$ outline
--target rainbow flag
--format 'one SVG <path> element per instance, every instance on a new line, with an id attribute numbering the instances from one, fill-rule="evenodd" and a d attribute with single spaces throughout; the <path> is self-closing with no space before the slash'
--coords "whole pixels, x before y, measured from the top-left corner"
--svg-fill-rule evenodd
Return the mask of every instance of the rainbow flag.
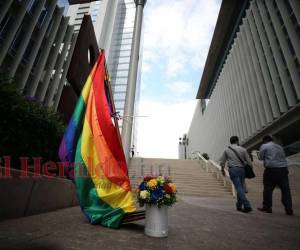
<path id="1" fill-rule="evenodd" d="M 100 224 L 107 227 L 115 228 L 119 227 L 125 213 L 134 212 L 136 209 L 130 185 L 125 158 L 119 134 L 117 128 L 112 120 L 112 105 L 109 92 L 105 86 L 108 81 L 108 77 L 106 73 L 104 51 L 102 51 L 90 74 L 84 86 L 75 108 L 74 112 L 66 130 L 60 146 L 59 152 L 60 160 L 69 162 L 69 174 L 73 176 L 76 187 L 77 195 L 81 208 L 91 224 Z"/>

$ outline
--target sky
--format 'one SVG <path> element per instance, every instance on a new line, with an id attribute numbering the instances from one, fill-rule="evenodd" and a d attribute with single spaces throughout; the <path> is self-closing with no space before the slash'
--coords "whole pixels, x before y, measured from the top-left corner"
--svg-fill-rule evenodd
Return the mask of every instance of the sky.
<path id="1" fill-rule="evenodd" d="M 178 158 L 178 147 L 179 137 L 188 132 L 189 127 L 194 111 L 196 103 L 196 96 L 208 52 L 221 3 L 221 0 L 148 0 L 144 10 L 144 35 L 142 65 L 141 90 L 139 108 L 139 116 L 135 118 L 137 123 L 137 155 L 142 157 L 165 158 Z"/>

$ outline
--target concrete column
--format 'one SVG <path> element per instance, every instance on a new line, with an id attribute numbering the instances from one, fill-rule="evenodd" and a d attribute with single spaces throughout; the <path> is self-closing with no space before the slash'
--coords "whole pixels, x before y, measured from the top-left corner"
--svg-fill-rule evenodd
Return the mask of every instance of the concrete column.
<path id="1" fill-rule="evenodd" d="M 227 77 L 227 73 L 228 67 L 227 60 L 226 60 L 223 67 L 222 73 L 224 80 L 225 96 L 226 100 L 226 104 L 227 108 L 226 109 L 227 113 L 227 117 L 229 126 L 228 132 L 226 138 L 227 141 L 230 136 L 232 134 L 233 134 L 234 129 L 233 126 L 234 114 L 233 110 L 232 101 L 230 90 L 230 82 Z"/>
<path id="2" fill-rule="evenodd" d="M 0 11 L 0 23 L 1 23 L 10 7 L 13 1 L 14 0 L 5 0 L 5 1 L 2 5 Z"/>
<path id="3" fill-rule="evenodd" d="M 53 15 L 56 5 L 56 0 L 52 1 L 51 1 L 48 7 L 48 12 L 45 18 L 43 26 L 39 30 L 36 34 L 35 37 L 35 46 L 30 55 L 22 73 L 19 79 L 17 79 L 18 88 L 22 91 L 23 91 L 35 60 L 39 50 L 40 50 L 41 44 L 48 27 Z"/>
<path id="4" fill-rule="evenodd" d="M 78 34 L 73 34 L 72 40 L 71 42 L 71 46 L 68 53 L 68 57 L 64 64 L 63 71 L 62 75 L 60 79 L 58 90 L 55 96 L 54 101 L 53 107 L 56 111 L 57 110 L 61 96 L 63 90 L 64 84 L 65 86 L 66 77 L 69 67 L 73 53 L 75 46 Z M 50 105 L 51 107 L 51 104 Z"/>
<path id="5" fill-rule="evenodd" d="M 25 0 L 21 2 L 16 14 L 15 16 L 14 14 L 14 20 L 10 26 L 9 29 L 9 31 L 2 44 L 0 52 L 0 65 L 2 64 L 4 59 L 13 40 L 21 24 L 26 13 L 27 8 L 29 4 L 30 0 Z"/>
<path id="6" fill-rule="evenodd" d="M 245 77 L 245 71 L 249 69 L 244 68 L 242 63 L 243 59 L 241 55 L 239 45 L 241 42 L 241 34 L 239 31 L 238 35 L 236 47 L 236 57 L 237 61 L 236 61 L 238 72 L 240 76 L 241 80 L 239 85 L 242 93 L 244 96 L 244 101 L 245 99 L 244 106 L 245 104 L 247 110 L 246 113 L 246 122 L 248 123 L 250 132 L 249 136 L 253 135 L 254 134 L 256 130 L 255 123 L 256 118 L 255 117 L 255 113 L 253 109 L 253 104 L 250 99 L 251 99 L 252 93 L 249 92 L 247 87 L 245 86 L 249 84 L 245 81 L 247 81 Z"/>
<path id="7" fill-rule="evenodd" d="M 144 5 L 146 4 L 146 0 L 135 0 L 136 5 L 136 9 L 134 29 L 133 39 L 131 51 L 130 64 L 129 72 L 128 76 L 128 80 L 124 110 L 124 117 L 128 118 L 128 121 L 122 124 L 122 139 L 123 147 L 127 161 L 128 163 L 130 152 L 132 133 L 132 126 L 133 122 L 134 108 L 136 89 L 137 74 L 139 57 L 140 47 L 141 31 L 142 27 L 143 11 Z"/>
<path id="8" fill-rule="evenodd" d="M 246 60 L 244 60 L 245 65 L 248 70 L 246 72 L 249 76 L 250 86 L 251 92 L 254 93 L 255 98 L 256 102 L 255 104 L 256 108 L 258 111 L 260 123 L 260 128 L 261 128 L 267 124 L 266 116 L 263 101 L 263 97 L 261 96 L 259 88 L 259 84 L 255 70 L 253 58 L 252 58 L 249 50 L 249 46 L 250 46 L 247 39 L 245 27 L 243 25 L 241 28 L 241 44 L 242 50 L 245 56 Z"/>
<path id="9" fill-rule="evenodd" d="M 9 77 L 13 77 L 15 74 L 22 58 L 32 36 L 32 34 L 37 23 L 39 17 L 46 2 L 46 0 L 42 0 L 38 1 L 35 9 L 28 24 L 24 33 L 24 35 L 22 39 L 22 43 L 21 43 L 10 67 L 9 74 L 8 72 Z"/>
<path id="10" fill-rule="evenodd" d="M 232 84 L 233 97 L 235 101 L 234 103 L 234 107 L 236 111 L 236 119 L 235 121 L 237 125 L 239 128 L 240 135 L 239 136 L 241 140 L 242 141 L 247 135 L 246 131 L 246 127 L 244 123 L 245 121 L 243 118 L 243 111 L 241 107 L 242 106 L 240 97 L 240 93 L 238 93 L 237 84 L 236 68 L 234 67 L 233 62 L 234 58 L 233 57 L 234 46 L 233 46 L 230 52 L 230 56 L 228 62 L 228 63 L 230 67 L 230 77 Z"/>
<path id="11" fill-rule="evenodd" d="M 225 130 L 225 134 L 224 132 L 223 135 L 227 139 L 230 133 L 230 117 L 232 116 L 231 113 L 232 111 L 229 103 L 228 90 L 228 85 L 225 79 L 224 69 L 224 65 L 223 64 L 223 68 L 220 74 L 220 80 L 219 80 L 222 86 L 222 90 L 224 103 L 223 110 L 222 114 L 223 114 L 226 126 Z"/>
<path id="12" fill-rule="evenodd" d="M 254 122 L 252 126 L 253 126 L 254 131 L 251 132 L 255 132 L 254 133 L 260 129 L 261 127 L 259 115 L 259 110 L 258 110 L 256 101 L 255 94 L 252 87 L 252 83 L 249 78 L 249 70 L 250 70 L 248 66 L 245 62 L 247 59 L 245 55 L 243 53 L 243 49 L 241 49 L 243 41 L 242 37 L 243 35 L 241 31 L 239 34 L 239 42 L 237 47 L 238 51 L 238 56 L 241 68 L 241 74 L 242 74 L 245 91 L 245 93 L 249 98 L 250 104 L 249 102 L 250 108 L 250 119 Z"/>
<path id="13" fill-rule="evenodd" d="M 233 130 L 231 135 L 233 135 L 235 132 L 239 137 L 243 136 L 243 133 L 241 129 L 241 125 L 238 121 L 237 100 L 236 96 L 236 92 L 234 90 L 234 86 L 232 78 L 232 68 L 230 62 L 230 58 L 233 56 L 231 55 L 232 49 L 229 53 L 229 55 L 227 58 L 227 63 L 226 61 L 227 68 L 224 72 L 226 73 L 227 80 L 229 84 L 228 83 L 229 91 L 230 95 L 231 105 L 234 115 L 232 122 L 233 124 Z"/>
<path id="14" fill-rule="evenodd" d="M 266 33 L 275 62 L 277 70 L 278 70 L 281 84 L 283 88 L 288 105 L 290 107 L 294 106 L 296 103 L 296 99 L 292 89 L 288 75 L 285 69 L 286 66 L 284 64 L 283 59 L 280 54 L 279 46 L 276 41 L 276 37 L 275 30 L 273 30 L 270 24 L 265 7 L 261 0 L 258 0 L 257 3 L 263 25 L 264 25 Z"/>
<path id="15" fill-rule="evenodd" d="M 276 1 L 277 5 L 283 20 L 288 33 L 288 35 L 293 46 L 295 51 L 295 53 L 298 59 L 300 60 L 300 45 L 299 38 L 296 32 L 296 28 L 292 21 L 290 17 L 287 9 L 284 3 L 284 1 L 280 0 L 282 1 Z M 292 2 L 294 1 L 289 1 Z"/>
<path id="16" fill-rule="evenodd" d="M 248 15 L 248 21 L 250 29 L 254 42 L 255 47 L 257 52 L 258 58 L 259 63 L 262 74 L 264 81 L 264 85 L 267 91 L 267 92 L 271 106 L 273 117 L 276 118 L 280 116 L 280 113 L 278 103 L 276 99 L 274 88 L 272 82 L 270 75 L 270 72 L 268 71 L 267 64 L 260 39 L 257 33 L 257 30 L 254 23 L 253 17 L 250 11 L 249 11 L 247 17 Z"/>
<path id="17" fill-rule="evenodd" d="M 270 73 L 271 80 L 273 84 L 275 90 L 276 98 L 278 102 L 281 114 L 287 111 L 288 110 L 287 103 L 286 103 L 278 75 L 278 71 L 277 70 L 274 62 L 273 57 L 269 44 L 270 44 L 268 40 L 267 39 L 265 31 L 263 29 L 263 24 L 260 18 L 258 11 L 257 6 L 255 2 L 252 2 L 252 11 L 254 18 L 254 20 L 263 49 L 265 57 L 267 62 L 266 66 L 267 66 Z"/>
<path id="18" fill-rule="evenodd" d="M 49 56 L 50 50 L 52 46 L 61 21 L 63 12 L 63 8 L 59 8 L 57 15 L 55 15 L 55 19 L 54 20 L 53 25 L 49 34 L 49 36 L 46 41 L 43 48 L 41 48 L 41 55 L 40 55 L 38 63 L 36 65 L 34 72 L 34 76 L 28 87 L 27 92 L 26 94 L 31 97 L 34 97 L 40 80 L 47 60 Z"/>
<path id="19" fill-rule="evenodd" d="M 58 55 L 66 32 L 69 19 L 69 17 L 63 17 L 56 35 L 54 43 L 55 44 L 54 48 L 52 45 L 47 61 L 47 64 L 45 61 L 45 74 L 37 90 L 35 95 L 38 101 L 42 102 L 44 100 L 47 90 L 49 86 L 50 79 L 54 70 Z"/>
<path id="20" fill-rule="evenodd" d="M 250 52 L 254 67 L 256 76 L 257 78 L 259 91 L 263 101 L 263 108 L 264 108 L 267 121 L 269 123 L 273 121 L 273 118 L 271 106 L 269 101 L 267 92 L 264 85 L 264 80 L 263 78 L 261 69 L 259 65 L 259 61 L 258 57 L 254 43 L 250 30 L 249 24 L 245 18 L 245 22 L 243 26 L 245 27 L 245 31 L 248 43 L 248 49 L 250 49 Z"/>
<path id="21" fill-rule="evenodd" d="M 298 22 L 299 25 L 300 23 L 300 2 L 296 0 L 290 0 L 289 2 L 293 10 L 295 16 Z"/>
<path id="22" fill-rule="evenodd" d="M 289 49 L 288 44 L 280 24 L 279 20 L 277 16 L 276 11 L 271 1 L 265 1 L 268 10 L 271 17 L 271 20 L 274 25 L 273 25 L 282 50 L 283 51 L 283 55 L 287 64 L 288 69 L 290 73 L 294 88 L 296 92 L 296 96 L 299 101 L 300 98 L 300 83 L 299 85 L 300 80 L 300 76 L 294 62 L 294 58 Z"/>
<path id="23" fill-rule="evenodd" d="M 56 63 L 55 70 L 55 74 L 54 74 L 52 82 L 49 88 L 48 89 L 47 96 L 46 94 L 44 104 L 47 106 L 51 106 L 53 102 L 53 99 L 54 95 L 59 83 L 59 78 L 61 75 L 62 68 L 66 57 L 67 51 L 68 51 L 74 28 L 73 26 L 68 26 L 68 27 L 64 41 L 64 45 L 60 56 Z"/>
<path id="24" fill-rule="evenodd" d="M 247 106 L 246 101 L 246 97 L 242 87 L 242 81 L 243 81 L 239 71 L 239 66 L 237 62 L 239 62 L 237 56 L 237 46 L 238 40 L 236 37 L 234 44 L 234 48 L 232 54 L 233 54 L 233 58 L 232 63 L 235 70 L 235 74 L 236 78 L 235 87 L 238 94 L 239 101 L 241 106 L 240 105 L 241 110 L 239 114 L 242 120 L 242 123 L 244 127 L 245 135 L 244 139 L 246 139 L 252 134 L 251 131 L 249 115 Z"/>

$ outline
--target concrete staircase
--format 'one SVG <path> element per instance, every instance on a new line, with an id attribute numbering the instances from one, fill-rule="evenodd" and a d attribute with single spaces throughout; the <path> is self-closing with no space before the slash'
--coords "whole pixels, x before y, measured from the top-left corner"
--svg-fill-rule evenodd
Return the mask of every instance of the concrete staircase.
<path id="1" fill-rule="evenodd" d="M 231 186 L 224 187 L 222 181 L 217 179 L 212 172 L 206 172 L 201 163 L 201 162 L 194 160 L 176 160 L 170 159 L 138 158 L 134 158 L 131 162 L 129 169 L 129 174 L 133 187 L 136 188 L 142 179 L 146 175 L 156 175 L 161 174 L 166 176 L 170 176 L 174 182 L 177 186 L 179 196 L 188 196 L 211 197 L 232 197 L 231 192 Z"/>
<path id="2" fill-rule="evenodd" d="M 156 175 L 161 174 L 166 176 L 170 176 L 178 187 L 178 195 L 181 196 L 209 197 L 228 198 L 233 198 L 230 184 L 224 187 L 222 179 L 217 179 L 212 166 L 209 167 L 208 173 L 204 167 L 205 162 L 196 160 L 180 160 L 166 159 L 144 158 L 135 158 L 130 161 L 129 174 L 133 188 L 137 188 L 144 175 Z M 263 173 L 264 169 L 261 161 L 254 159 L 254 170 L 256 174 L 256 178 L 246 180 L 248 191 L 247 196 L 251 202 L 253 202 L 258 205 L 262 203 L 263 181 Z M 296 207 L 300 207 L 300 166 L 294 164 L 289 167 L 289 177 L 291 190 L 292 194 L 293 202 Z M 273 194 L 273 206 L 275 207 L 282 208 L 281 201 L 281 191 L 276 187 Z"/>

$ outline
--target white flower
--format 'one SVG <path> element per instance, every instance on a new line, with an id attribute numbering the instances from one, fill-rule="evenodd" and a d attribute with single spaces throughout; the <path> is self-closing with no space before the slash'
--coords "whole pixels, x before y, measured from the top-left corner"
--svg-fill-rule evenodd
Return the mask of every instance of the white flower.
<path id="1" fill-rule="evenodd" d="M 140 196 L 142 199 L 146 199 L 150 197 L 150 193 L 146 190 L 144 190 L 140 192 Z"/>

